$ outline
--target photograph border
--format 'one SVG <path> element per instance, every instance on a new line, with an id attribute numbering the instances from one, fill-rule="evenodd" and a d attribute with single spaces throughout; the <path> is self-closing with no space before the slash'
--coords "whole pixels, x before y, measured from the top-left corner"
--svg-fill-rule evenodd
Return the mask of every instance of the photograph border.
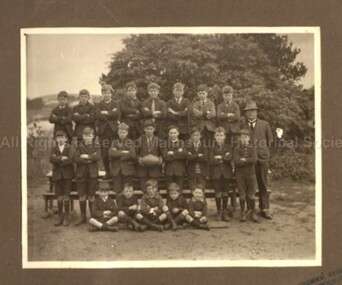
<path id="1" fill-rule="evenodd" d="M 321 127 L 322 123 L 321 118 L 321 46 L 320 27 L 162 27 L 144 28 L 140 27 L 138 28 L 37 28 L 21 29 L 20 33 L 21 49 L 21 123 L 21 168 L 22 228 L 22 267 L 25 268 L 167 268 L 190 267 L 297 267 L 322 266 L 322 155 L 321 138 L 322 134 Z M 245 33 L 254 34 L 276 33 L 280 34 L 291 33 L 295 34 L 310 33 L 314 34 L 314 58 L 315 114 L 315 174 L 316 178 L 315 185 L 315 236 L 316 252 L 315 259 L 305 260 L 178 260 L 168 261 L 164 260 L 138 261 L 74 261 L 62 262 L 48 261 L 44 262 L 28 261 L 28 238 L 27 191 L 27 149 L 26 145 L 27 129 L 26 104 L 27 92 L 26 35 L 47 35 L 51 34 L 55 35 L 60 34 L 76 35 L 85 34 L 140 34 L 241 34 Z"/>

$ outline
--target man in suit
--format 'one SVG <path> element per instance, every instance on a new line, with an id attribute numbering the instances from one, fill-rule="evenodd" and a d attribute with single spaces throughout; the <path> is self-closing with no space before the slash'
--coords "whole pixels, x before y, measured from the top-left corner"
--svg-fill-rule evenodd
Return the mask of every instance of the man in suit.
<path id="1" fill-rule="evenodd" d="M 174 96 L 175 97 L 167 102 L 167 130 L 171 126 L 177 126 L 180 132 L 179 139 L 186 140 L 188 137 L 189 130 L 188 121 L 190 109 L 190 100 L 183 98 L 184 92 L 184 87 L 185 87 L 182 83 L 178 82 L 174 84 L 172 91 Z"/>
<path id="2" fill-rule="evenodd" d="M 191 115 L 192 120 L 191 125 L 198 128 L 202 133 L 204 140 L 208 140 L 213 138 L 213 134 L 215 130 L 216 126 L 216 109 L 214 103 L 207 98 L 208 94 L 208 87 L 204 84 L 198 85 L 197 94 L 199 100 L 195 101 L 192 105 L 192 117 Z"/>
<path id="3" fill-rule="evenodd" d="M 257 153 L 257 162 L 255 166 L 257 182 L 259 191 L 259 207 L 261 211 L 261 216 L 267 219 L 272 219 L 272 215 L 269 211 L 269 195 L 267 191 L 267 178 L 269 166 L 270 153 L 269 148 L 273 140 L 272 132 L 270 126 L 268 122 L 257 118 L 258 109 L 256 102 L 251 101 L 246 104 L 246 106 L 244 109 L 246 115 L 247 121 L 243 123 L 242 128 L 244 129 L 248 129 L 252 135 L 252 140 L 256 147 Z"/>
<path id="4" fill-rule="evenodd" d="M 240 108 L 238 104 L 233 101 L 233 88 L 230 86 L 225 86 L 222 90 L 223 102 L 217 106 L 217 114 L 218 124 L 226 130 L 227 140 L 231 145 L 236 145 L 232 142 L 237 142 L 237 134 L 240 128 L 239 124 L 240 114 Z"/>
<path id="5" fill-rule="evenodd" d="M 112 97 L 114 90 L 111 85 L 104 84 L 101 89 L 103 97 L 103 99 L 100 103 L 96 105 L 96 115 L 98 130 L 99 142 L 101 146 L 101 154 L 103 161 L 106 173 L 103 179 L 109 179 L 110 175 L 110 163 L 108 155 L 108 151 L 112 141 L 117 138 L 117 127 L 119 123 L 121 113 L 118 103 L 113 100 Z"/>

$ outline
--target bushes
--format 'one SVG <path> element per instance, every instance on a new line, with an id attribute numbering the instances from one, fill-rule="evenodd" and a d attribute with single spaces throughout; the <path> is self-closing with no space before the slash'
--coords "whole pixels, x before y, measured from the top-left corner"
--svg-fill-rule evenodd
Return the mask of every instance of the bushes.
<path id="1" fill-rule="evenodd" d="M 290 178 L 294 180 L 302 180 L 315 181 L 315 153 L 304 153 L 296 151 L 293 147 L 289 149 L 281 150 L 274 154 L 270 161 L 271 179 L 278 180 L 286 178 Z"/>

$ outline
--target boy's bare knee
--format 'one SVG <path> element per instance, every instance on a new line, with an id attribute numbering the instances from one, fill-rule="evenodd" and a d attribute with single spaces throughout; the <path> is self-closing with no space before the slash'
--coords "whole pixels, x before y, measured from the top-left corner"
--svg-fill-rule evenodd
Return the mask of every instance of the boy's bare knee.
<path id="1" fill-rule="evenodd" d="M 186 221 L 190 223 L 192 222 L 193 218 L 189 215 L 187 216 L 186 217 Z"/>
<path id="2" fill-rule="evenodd" d="M 180 213 L 184 216 L 190 215 L 189 214 L 188 210 L 184 209 L 186 210 L 184 210 Z"/>
<path id="3" fill-rule="evenodd" d="M 122 218 L 123 217 L 127 215 L 122 211 L 119 211 L 118 214 L 118 216 Z"/>
<path id="4" fill-rule="evenodd" d="M 206 223 L 207 222 L 207 218 L 204 216 L 200 218 L 200 222 L 202 223 Z"/>
<path id="5" fill-rule="evenodd" d="M 169 209 L 165 204 L 162 209 L 164 211 L 162 212 L 166 212 L 170 210 Z"/>
<path id="6" fill-rule="evenodd" d="M 141 220 L 143 218 L 142 214 L 138 213 L 137 215 L 136 213 L 136 218 L 137 220 Z"/>

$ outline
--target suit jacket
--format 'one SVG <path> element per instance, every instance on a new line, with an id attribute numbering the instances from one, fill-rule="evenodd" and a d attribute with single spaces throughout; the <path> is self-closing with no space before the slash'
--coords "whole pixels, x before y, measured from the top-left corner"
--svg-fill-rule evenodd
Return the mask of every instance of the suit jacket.
<path id="1" fill-rule="evenodd" d="M 175 98 L 173 98 L 167 102 L 167 109 L 171 108 L 173 111 L 178 112 L 178 115 L 171 114 L 168 110 L 167 115 L 167 127 L 171 126 L 172 125 L 177 126 L 179 129 L 181 134 L 188 134 L 189 130 L 189 126 L 188 123 L 191 106 L 189 100 L 183 97 L 180 103 L 177 102 Z"/>
<path id="2" fill-rule="evenodd" d="M 196 200 L 192 198 L 191 198 L 188 203 L 189 211 L 190 216 L 195 217 L 195 211 L 197 211 L 201 212 L 202 216 L 207 216 L 207 203 L 205 198 L 204 197 L 203 201 Z"/>
<path id="3" fill-rule="evenodd" d="M 247 129 L 251 131 L 252 137 L 252 141 L 256 147 L 257 155 L 259 161 L 265 161 L 269 159 L 270 158 L 270 154 L 269 147 L 273 141 L 273 137 L 272 132 L 270 126 L 268 122 L 257 118 L 255 126 L 253 132 L 251 129 L 247 120 L 243 123 L 241 128 Z"/>
<path id="4" fill-rule="evenodd" d="M 117 131 L 117 127 L 119 123 L 121 114 L 120 112 L 120 108 L 118 103 L 112 99 L 108 104 L 104 100 L 97 104 L 95 108 L 96 110 L 96 115 L 98 130 L 98 134 L 101 135 L 104 133 L 106 128 L 110 127 L 112 131 L 116 133 Z M 108 111 L 108 115 L 104 114 L 101 114 L 101 111 Z"/>
<path id="5" fill-rule="evenodd" d="M 175 142 L 170 141 L 172 140 L 166 140 L 165 145 L 162 150 L 162 155 L 163 159 L 165 162 L 165 175 L 170 176 L 181 176 L 185 175 L 186 171 L 186 161 L 187 153 L 186 151 L 184 142 L 179 140 Z M 174 151 L 173 155 L 168 154 L 168 151 Z"/>
<path id="6" fill-rule="evenodd" d="M 144 119 L 152 119 L 155 123 L 157 129 L 159 130 L 163 130 L 164 128 L 164 122 L 167 114 L 166 103 L 163 101 L 159 99 L 154 100 L 155 102 L 155 111 L 161 111 L 161 113 L 156 115 L 158 116 L 157 117 L 153 117 L 152 108 L 152 101 L 153 101 L 150 97 L 143 102 L 142 107 L 142 111 Z"/>
<path id="7" fill-rule="evenodd" d="M 190 143 L 186 146 L 187 154 L 187 175 L 190 177 L 194 177 L 196 174 L 196 163 L 199 163 L 199 168 L 200 166 L 201 173 L 204 177 L 209 175 L 208 166 L 208 148 L 203 146 L 203 144 L 201 141 L 197 151 L 194 146 L 193 142 L 188 142 Z M 199 157 L 199 154 L 203 154 L 203 156 Z"/>
<path id="8" fill-rule="evenodd" d="M 66 144 L 65 145 L 62 153 L 57 145 L 51 149 L 50 156 L 50 163 L 53 163 L 52 181 L 56 181 L 63 178 L 64 179 L 72 179 L 75 175 L 74 171 L 73 162 L 72 151 L 70 145 Z M 64 160 L 62 160 L 62 156 L 67 156 L 68 158 Z"/>
<path id="9" fill-rule="evenodd" d="M 203 105 L 201 100 L 196 100 L 192 105 L 191 125 L 196 127 L 200 129 L 200 131 L 202 131 L 206 128 L 210 131 L 214 131 L 216 127 L 216 109 L 214 104 L 211 100 L 207 99 L 206 99 Z M 207 111 L 211 111 L 210 112 L 207 116 Z"/>
<path id="10" fill-rule="evenodd" d="M 103 218 L 103 212 L 106 211 L 111 211 L 111 214 L 107 216 L 112 217 L 119 215 L 118 214 L 118 209 L 116 204 L 113 198 L 110 197 L 109 196 L 105 202 L 99 195 L 95 200 L 92 207 L 92 214 L 94 218 Z"/>
<path id="11" fill-rule="evenodd" d="M 212 179 L 219 179 L 222 175 L 226 178 L 231 178 L 233 173 L 232 172 L 231 162 L 232 158 L 232 152 L 231 148 L 228 144 L 224 144 L 220 147 L 215 141 L 215 146 L 209 149 L 209 153 L 210 175 Z M 221 157 L 223 158 L 219 160 L 214 157 L 218 155 L 223 156 Z"/>
<path id="12" fill-rule="evenodd" d="M 127 98 L 122 98 L 119 103 L 121 115 L 121 121 L 126 123 L 129 127 L 136 127 L 137 130 L 141 133 L 142 133 L 142 126 L 141 122 L 142 116 L 142 105 L 139 99 L 133 100 L 131 100 Z"/>
<path id="13" fill-rule="evenodd" d="M 123 141 L 118 139 L 113 141 L 111 146 L 109 149 L 108 153 L 111 160 L 111 176 L 117 176 L 121 170 L 122 174 L 126 176 L 133 176 L 135 173 L 135 165 L 136 153 L 134 141 L 128 138 Z M 128 153 L 122 153 L 122 151 L 128 151 Z"/>
<path id="14" fill-rule="evenodd" d="M 73 112 L 71 108 L 67 105 L 62 109 L 58 106 L 52 110 L 49 118 L 49 122 L 54 124 L 53 134 L 55 138 L 57 131 L 61 130 L 65 131 L 70 138 L 73 136 L 72 116 Z"/>
<path id="15" fill-rule="evenodd" d="M 160 146 L 160 141 L 161 141 L 158 137 L 154 136 L 152 137 L 152 141 L 150 146 L 147 141 L 146 135 L 142 135 L 137 141 L 136 156 L 137 154 L 137 176 L 140 177 L 147 177 L 148 175 L 151 177 L 159 177 L 162 175 L 161 171 L 161 167 L 160 165 L 147 167 L 148 166 L 141 166 L 138 161 L 140 157 L 141 158 L 147 155 L 152 154 L 161 158 L 162 154 Z"/>
<path id="16" fill-rule="evenodd" d="M 134 205 L 138 205 L 138 200 L 134 193 L 132 197 L 128 199 L 123 195 L 121 194 L 122 195 L 118 195 L 116 199 L 117 201 L 118 210 L 123 212 L 129 215 L 134 213 L 138 211 L 136 210 L 130 210 L 129 207 Z"/>
<path id="17" fill-rule="evenodd" d="M 252 175 L 255 175 L 255 164 L 257 161 L 257 155 L 256 150 L 253 144 L 249 143 L 251 144 L 244 145 L 240 144 L 234 148 L 234 163 L 236 171 L 236 173 L 240 173 Z M 241 157 L 246 159 L 246 161 L 241 161 Z"/>
<path id="18" fill-rule="evenodd" d="M 240 127 L 239 123 L 240 115 L 240 108 L 238 104 L 234 102 L 228 105 L 224 102 L 222 102 L 217 108 L 217 113 L 218 125 L 224 128 L 228 132 L 226 133 L 231 133 L 235 134 L 239 131 Z M 235 116 L 227 117 L 228 113 L 233 113 L 234 115 Z"/>
<path id="19" fill-rule="evenodd" d="M 158 207 L 158 209 L 156 212 L 157 215 L 161 214 L 163 211 L 162 209 L 164 205 L 163 199 L 157 192 L 154 197 L 150 197 L 146 192 L 142 197 L 141 200 L 141 210 L 142 214 L 147 215 L 150 213 L 151 208 Z"/>
<path id="20" fill-rule="evenodd" d="M 93 105 L 88 102 L 87 104 L 83 105 L 79 104 L 74 107 L 73 110 L 73 119 L 76 124 L 75 127 L 75 136 L 81 138 L 82 136 L 83 129 L 86 127 L 90 127 L 95 130 L 95 109 L 94 105 Z M 77 113 L 80 115 L 75 115 L 75 113 Z"/>
<path id="21" fill-rule="evenodd" d="M 76 177 L 79 178 L 86 178 L 87 172 L 87 167 L 89 170 L 89 174 L 91 178 L 97 178 L 98 176 L 98 162 L 101 158 L 100 151 L 100 145 L 92 143 L 91 145 L 85 145 L 83 141 L 77 147 L 74 154 L 74 161 L 76 164 Z M 87 154 L 89 155 L 89 159 L 79 157 L 83 154 Z"/>
<path id="22" fill-rule="evenodd" d="M 184 195 L 179 195 L 179 197 L 175 200 L 171 199 L 168 195 L 167 199 L 166 204 L 171 212 L 173 210 L 171 209 L 177 208 L 181 211 L 178 212 L 178 214 L 182 211 L 186 209 L 188 209 L 188 204 L 186 200 L 183 196 Z"/>

